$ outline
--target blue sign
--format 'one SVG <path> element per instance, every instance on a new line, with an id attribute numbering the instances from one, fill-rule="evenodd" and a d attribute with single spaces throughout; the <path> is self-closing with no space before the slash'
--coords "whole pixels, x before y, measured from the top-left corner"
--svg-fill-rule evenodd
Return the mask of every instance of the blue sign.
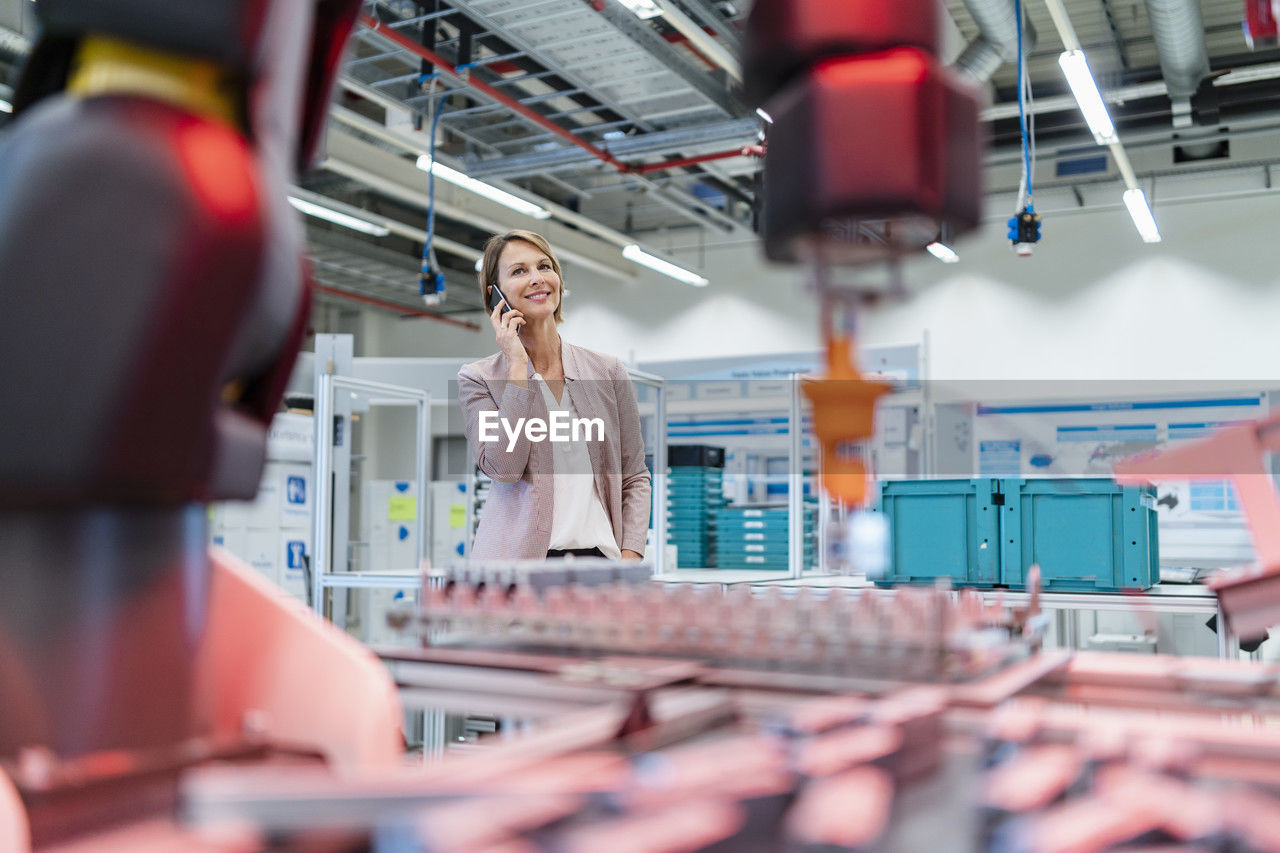
<path id="1" fill-rule="evenodd" d="M 398 535 L 399 541 L 404 541 L 408 539 L 410 534 L 409 529 L 405 525 L 400 525 L 398 531 Z"/>
<path id="2" fill-rule="evenodd" d="M 305 542 L 300 540 L 291 540 L 286 543 L 287 551 L 287 568 L 300 570 L 303 568 L 306 555 L 305 548 Z"/>
<path id="3" fill-rule="evenodd" d="M 287 480 L 287 486 L 286 491 L 288 504 L 306 504 L 306 481 L 304 477 L 298 476 L 290 476 Z"/>

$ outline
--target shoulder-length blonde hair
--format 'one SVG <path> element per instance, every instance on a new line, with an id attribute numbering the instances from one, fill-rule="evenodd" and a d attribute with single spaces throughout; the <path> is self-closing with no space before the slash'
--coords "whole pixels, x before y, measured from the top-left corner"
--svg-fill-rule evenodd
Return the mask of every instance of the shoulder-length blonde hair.
<path id="1" fill-rule="evenodd" d="M 563 322 L 564 278 L 559 260 L 547 240 L 540 235 L 531 231 L 518 229 L 492 236 L 485 244 L 481 267 L 478 276 L 478 280 L 482 302 L 488 313 L 497 302 L 490 302 L 488 288 L 498 284 L 498 266 L 500 255 L 509 243 L 517 240 L 529 243 L 547 256 L 560 282 L 559 300 L 553 316 L 557 324 Z"/>

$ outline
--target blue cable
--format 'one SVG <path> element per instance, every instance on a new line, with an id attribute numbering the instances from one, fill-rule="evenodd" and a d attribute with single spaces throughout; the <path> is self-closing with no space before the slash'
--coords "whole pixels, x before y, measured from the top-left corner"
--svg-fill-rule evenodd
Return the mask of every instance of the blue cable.
<path id="1" fill-rule="evenodd" d="M 434 206 L 434 190 L 435 176 L 433 170 L 428 172 L 428 212 L 427 233 L 423 251 L 421 270 L 425 288 L 425 276 L 432 271 L 430 256 L 434 234 L 435 213 Z M 446 98 L 442 95 L 433 116 L 430 128 L 429 155 L 432 165 L 435 161 L 435 145 L 438 123 L 446 105 Z M 441 292 L 443 283 L 438 277 L 434 283 L 436 293 Z M 437 270 L 436 275 L 440 276 Z"/>
<path id="2" fill-rule="evenodd" d="M 1030 157 L 1029 136 L 1026 121 L 1024 101 L 1024 78 L 1023 21 L 1021 0 L 1015 0 L 1015 12 L 1017 27 L 1017 80 L 1019 117 L 1025 174 L 1027 187 L 1027 197 L 1031 198 L 1033 194 L 1032 179 Z"/>

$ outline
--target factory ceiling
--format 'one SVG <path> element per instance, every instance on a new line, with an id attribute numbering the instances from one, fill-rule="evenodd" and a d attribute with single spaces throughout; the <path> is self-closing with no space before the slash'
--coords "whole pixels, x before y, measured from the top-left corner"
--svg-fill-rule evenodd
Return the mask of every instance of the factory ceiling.
<path id="1" fill-rule="evenodd" d="M 329 138 L 329 157 L 315 173 L 302 179 L 299 193 L 378 223 L 372 234 L 358 234 L 309 217 L 317 277 L 333 289 L 421 310 L 417 282 L 428 201 L 426 173 L 411 167 L 430 148 L 434 123 L 436 162 L 537 205 L 541 220 L 516 213 L 438 178 L 435 187 L 437 255 L 449 281 L 449 300 L 427 312 L 476 316 L 473 264 L 483 237 L 500 227 L 533 226 L 556 232 L 570 249 L 566 261 L 616 278 L 635 274 L 621 247 L 687 228 L 683 243 L 750 237 L 760 196 L 758 148 L 767 126 L 741 95 L 739 61 L 748 0 L 459 0 L 379 0 L 366 3 L 340 81 Z M 1065 0 L 1063 5 L 1110 106 L 1120 137 L 1158 150 L 1160 156 L 1134 160 L 1140 171 L 1239 167 L 1230 148 L 1233 135 L 1280 127 L 1280 52 L 1273 46 L 1250 50 L 1242 32 L 1243 0 Z M 1007 43 L 1014 0 L 946 0 L 947 57 L 985 82 L 992 169 L 1018 155 L 1017 75 Z M 1038 150 L 1050 159 L 1100 155 L 1065 85 L 1057 60 L 1064 47 L 1044 0 L 1027 0 L 1029 77 Z M 33 34 L 30 0 L 0 0 L 0 64 L 16 66 Z M 1110 167 L 1090 176 L 1050 170 L 1048 182 L 1115 181 Z M 1008 181 L 994 170 L 987 183 L 999 191 Z M 652 7 L 643 17 L 628 7 Z"/>

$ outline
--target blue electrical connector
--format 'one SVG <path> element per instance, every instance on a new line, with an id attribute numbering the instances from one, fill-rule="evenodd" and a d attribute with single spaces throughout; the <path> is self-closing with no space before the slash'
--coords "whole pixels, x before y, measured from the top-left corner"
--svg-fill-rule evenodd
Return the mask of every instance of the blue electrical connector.
<path id="1" fill-rule="evenodd" d="M 1029 203 L 1018 213 L 1007 221 L 1008 229 L 1008 238 L 1019 257 L 1027 257 L 1031 255 L 1035 243 L 1039 242 L 1041 238 L 1041 227 L 1042 217 L 1035 213 L 1034 206 Z"/>

